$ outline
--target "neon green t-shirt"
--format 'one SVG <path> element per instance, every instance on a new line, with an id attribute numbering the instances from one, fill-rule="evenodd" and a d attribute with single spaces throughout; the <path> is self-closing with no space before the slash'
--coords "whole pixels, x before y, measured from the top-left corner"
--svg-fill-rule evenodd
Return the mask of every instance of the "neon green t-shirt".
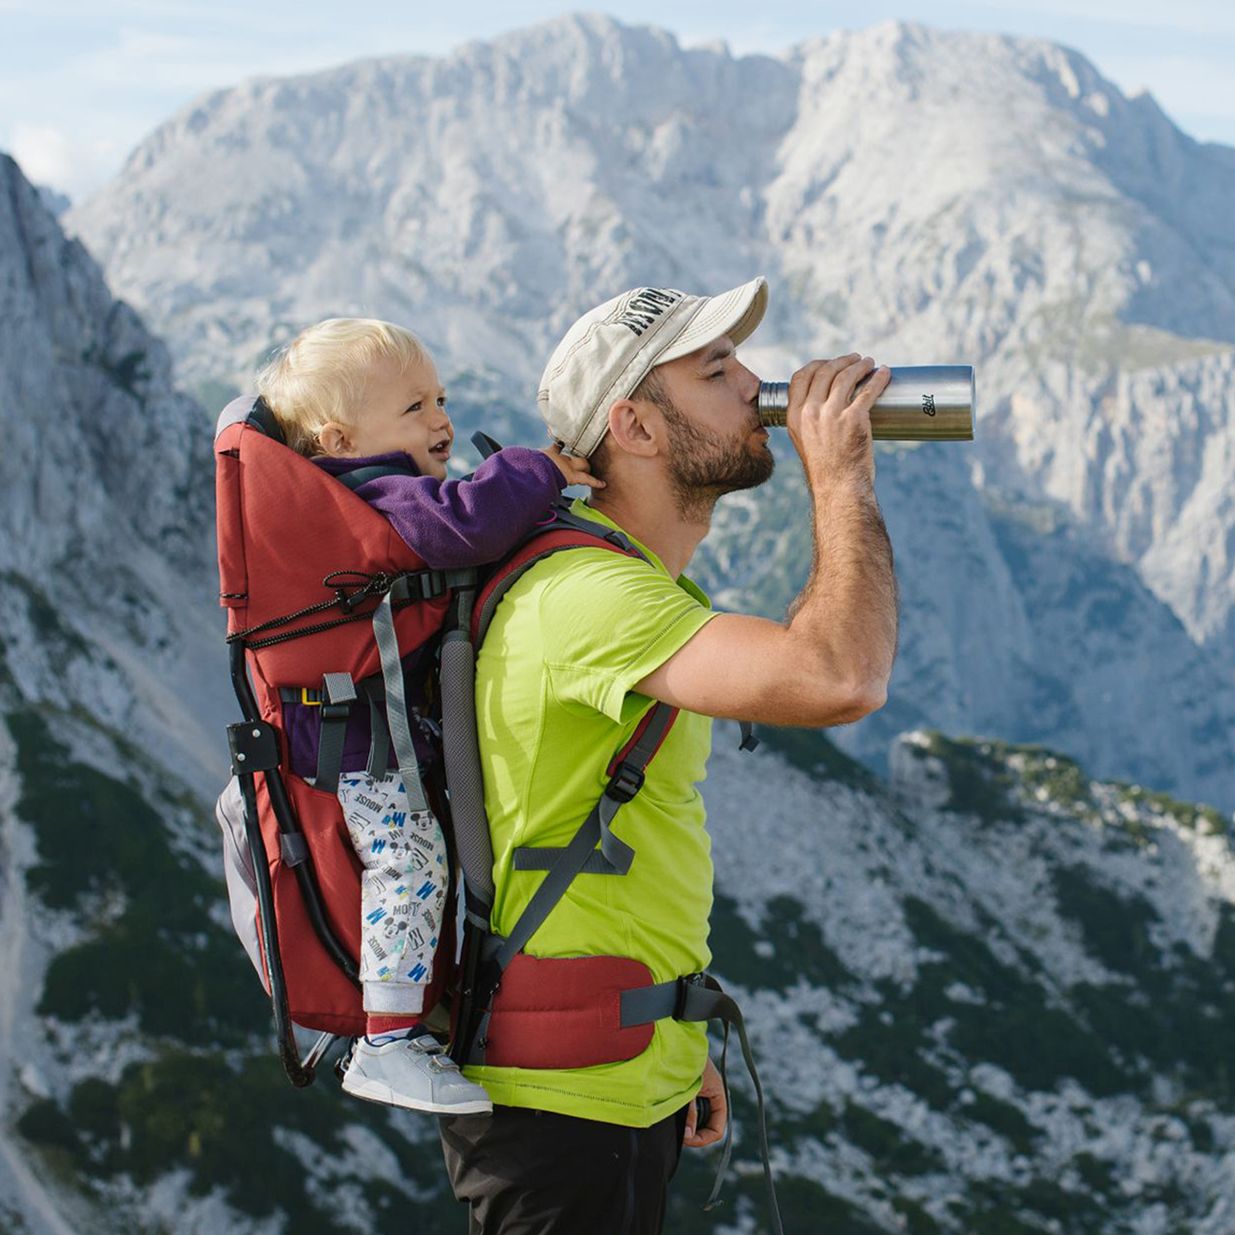
<path id="1" fill-rule="evenodd" d="M 553 555 L 529 569 L 500 602 L 477 661 L 477 721 L 494 855 L 494 930 L 508 934 L 545 874 L 511 869 L 515 848 L 566 846 L 607 784 L 606 767 L 653 702 L 631 688 L 680 649 L 713 615 L 705 594 L 687 577 L 671 578 L 660 559 L 640 544 L 648 562 L 601 548 L 576 548 Z M 526 947 L 536 957 L 614 955 L 633 957 L 650 966 L 656 983 L 706 968 L 713 876 L 704 805 L 697 786 L 704 778 L 711 741 L 711 718 L 682 711 L 649 766 L 642 790 L 618 811 L 612 831 L 636 851 L 627 875 L 580 874 Z M 466 1068 L 468 1077 L 483 1084 L 493 1101 L 636 1127 L 647 1127 L 682 1107 L 698 1090 L 707 1051 L 706 1030 L 701 1024 L 658 1020 L 650 1047 L 629 1061 L 574 1069 Z M 618 525 L 578 500 L 573 510 L 612 528 Z"/>

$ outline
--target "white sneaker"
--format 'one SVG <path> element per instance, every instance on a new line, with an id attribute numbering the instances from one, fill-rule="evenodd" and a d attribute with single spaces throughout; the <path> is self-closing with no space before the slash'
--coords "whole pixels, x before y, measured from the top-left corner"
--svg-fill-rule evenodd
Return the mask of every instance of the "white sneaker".
<path id="1" fill-rule="evenodd" d="M 374 1044 L 364 1037 L 357 1041 L 342 1081 L 343 1091 L 366 1100 L 418 1110 L 456 1115 L 492 1112 L 492 1104 L 484 1089 L 466 1079 L 433 1035 L 423 1034 L 416 1037 L 403 1036 Z"/>

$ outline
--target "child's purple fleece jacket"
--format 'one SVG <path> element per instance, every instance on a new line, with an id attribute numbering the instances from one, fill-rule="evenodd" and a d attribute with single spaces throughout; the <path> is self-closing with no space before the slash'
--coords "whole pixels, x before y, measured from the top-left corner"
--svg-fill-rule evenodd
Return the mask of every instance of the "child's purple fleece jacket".
<path id="1" fill-rule="evenodd" d="M 469 480 L 443 480 L 421 475 L 395 475 L 377 478 L 362 484 L 354 491 L 389 520 L 401 538 L 435 570 L 472 566 L 494 560 L 513 547 L 541 520 L 566 485 L 559 468 L 542 452 L 517 446 L 501 449 L 480 465 Z M 362 458 L 314 457 L 311 461 L 337 477 L 371 465 L 415 465 L 407 454 L 396 452 Z"/>
<path id="2" fill-rule="evenodd" d="M 469 480 L 440 480 L 428 476 L 400 474 L 376 478 L 359 485 L 355 492 L 388 519 L 401 538 L 435 570 L 478 565 L 501 557 L 541 521 L 566 485 L 564 476 L 543 452 L 521 447 L 506 447 L 482 463 Z M 318 709 L 285 703 L 284 716 L 293 772 L 304 777 L 314 776 L 320 723 Z M 356 708 L 347 727 L 341 771 L 355 771 L 366 767 L 371 733 L 368 708 Z M 314 457 L 311 461 L 335 477 L 373 465 L 416 466 L 406 453 L 395 452 L 362 458 Z M 411 706 L 424 702 L 418 683 L 424 674 L 420 657 L 404 663 Z M 417 725 L 413 727 L 413 740 L 422 769 L 436 761 L 439 752 Z"/>

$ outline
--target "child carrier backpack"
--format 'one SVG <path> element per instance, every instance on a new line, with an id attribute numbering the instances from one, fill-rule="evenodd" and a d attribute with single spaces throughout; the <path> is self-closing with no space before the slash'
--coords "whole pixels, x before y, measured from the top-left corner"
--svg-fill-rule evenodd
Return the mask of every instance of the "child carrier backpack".
<path id="1" fill-rule="evenodd" d="M 336 1038 L 361 1036 L 365 1022 L 359 979 L 360 871 L 335 791 L 346 742 L 368 741 L 367 771 L 381 776 L 393 756 L 411 796 L 421 784 L 451 843 L 456 920 L 445 922 L 424 1010 L 448 1004 L 450 1053 L 457 1062 L 526 1067 L 582 1067 L 630 1059 L 648 1048 L 657 1019 L 719 1020 L 736 1028 L 758 1099 L 765 1175 L 771 1191 L 762 1096 L 740 1011 L 714 978 L 700 972 L 657 984 L 643 962 L 623 957 L 536 958 L 523 949 L 578 874 L 625 874 L 636 854 L 610 830 L 615 815 L 641 788 L 648 765 L 671 728 L 678 710 L 656 702 L 609 764 L 607 788 L 566 848 L 517 851 L 518 868 L 547 874 L 508 937 L 492 934 L 493 864 L 475 722 L 474 659 L 498 604 L 523 572 L 550 554 L 585 545 L 643 557 L 628 538 L 557 505 L 516 551 L 487 569 L 432 570 L 352 487 L 399 469 L 366 468 L 335 477 L 289 448 L 271 411 L 260 398 L 242 397 L 223 410 L 215 437 L 220 603 L 227 609 L 230 674 L 243 719 L 227 728 L 233 776 L 218 805 L 233 923 L 272 1001 L 279 1054 L 291 1083 L 305 1087 Z M 442 760 L 418 758 L 416 732 L 440 735 Z M 322 1031 L 302 1057 L 294 1026 Z M 473 439 L 487 455 L 497 444 L 479 434 Z M 744 725 L 742 748 L 758 744 Z M 727 1142 L 716 1187 L 729 1159 Z"/>

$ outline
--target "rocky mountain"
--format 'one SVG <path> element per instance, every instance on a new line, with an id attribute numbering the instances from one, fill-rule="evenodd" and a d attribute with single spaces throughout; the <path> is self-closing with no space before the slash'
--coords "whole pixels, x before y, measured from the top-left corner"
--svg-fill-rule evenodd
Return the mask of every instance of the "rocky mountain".
<path id="1" fill-rule="evenodd" d="M 157 853 L 143 849 L 142 823 L 154 818 L 162 847 L 201 850 L 201 796 L 223 771 L 217 728 L 223 723 L 218 624 L 211 613 L 210 454 L 199 407 L 172 387 L 168 352 L 127 305 L 112 298 L 98 269 L 78 242 L 66 238 L 39 196 L 8 157 L 0 156 L 0 415 L 5 446 L 0 455 L 0 587 L 6 619 L 0 637 L 0 801 L 0 1087 L 7 1117 L 0 1131 L 0 1214 L 15 1212 L 66 1229 L 11 1128 L 26 1097 L 16 1078 L 44 1047 L 44 1032 L 33 1017 L 48 960 L 99 929 L 114 930 L 133 961 L 160 925 L 127 912 L 130 889 L 114 876 L 118 862 L 141 888 L 157 867 Z M 15 769 L 19 732 L 46 773 L 37 791 Z M 97 1068 L 101 1060 L 84 1035 L 69 1046 L 67 1065 Z M 76 781 L 67 769 L 78 758 L 109 775 Z M 31 922 L 55 917 L 50 934 L 31 933 Z M 41 850 L 28 823 L 34 819 L 45 825 Z"/>
<path id="2" fill-rule="evenodd" d="M 298 78 L 256 80 L 202 99 L 161 126 L 135 151 L 117 181 L 68 216 L 115 284 L 169 338 L 182 378 L 210 401 L 247 382 L 258 359 L 307 321 L 332 313 L 368 312 L 412 323 L 442 357 L 461 424 L 534 439 L 543 431 L 528 414 L 541 361 L 572 316 L 615 290 L 645 281 L 719 290 L 762 270 L 773 280 L 772 311 L 746 353 L 763 373 L 783 374 L 804 357 L 860 346 L 893 363 L 969 360 L 978 366 L 980 423 L 975 444 L 884 455 L 881 489 L 900 549 L 906 633 L 892 712 L 837 735 L 849 751 L 882 768 L 890 735 L 910 722 L 1058 745 L 1106 776 L 1143 780 L 1180 794 L 1235 806 L 1228 747 L 1235 704 L 1235 513 L 1226 482 L 1235 445 L 1235 231 L 1222 204 L 1235 188 L 1235 150 L 1192 142 L 1145 96 L 1127 99 L 1078 54 L 1042 41 L 946 32 L 900 23 L 822 37 L 777 56 L 734 57 L 722 46 L 683 49 L 668 33 L 575 15 L 439 57 L 388 57 Z M 732 602 L 763 610 L 792 596 L 804 573 L 800 494 L 790 479 L 723 514 L 708 547 L 704 576 Z M 1043 555 L 1049 576 L 1027 571 L 1015 530 L 1045 521 L 1059 532 Z"/>
<path id="3" fill-rule="evenodd" d="M 1012 717 L 1017 739 L 1084 754 L 1104 774 L 1178 792 L 1190 785 L 1199 799 L 1225 805 L 1231 798 L 1235 695 L 1224 684 L 1224 665 L 1211 647 L 1195 645 L 1174 612 L 1152 593 L 1136 569 L 1109 556 L 1103 543 L 1060 503 L 973 486 L 961 452 L 940 444 L 891 444 L 878 450 L 878 492 L 895 551 L 902 601 L 901 644 L 885 708 L 857 725 L 829 731 L 836 744 L 886 774 L 888 748 L 898 733 L 920 726 L 938 726 L 951 733 L 1006 733 Z M 808 499 L 795 467 L 766 491 L 728 496 L 717 508 L 716 530 L 701 546 L 696 565 L 721 605 L 740 611 L 782 615 L 801 582 L 792 565 L 809 560 Z"/>
<path id="4" fill-rule="evenodd" d="M 815 734 L 782 734 L 753 759 L 737 754 L 735 727 L 722 725 L 706 791 L 719 873 L 712 936 L 716 970 L 743 1002 L 770 1102 L 770 1133 L 786 1229 L 856 1235 L 994 1232 L 1225 1235 L 1235 1206 L 1228 1170 L 1235 1138 L 1228 1056 L 1235 988 L 1235 867 L 1224 817 L 1131 786 L 1091 781 L 1077 765 L 1046 750 L 954 741 L 919 730 L 896 744 L 891 783 L 881 784 Z M 344 1098 L 326 1073 L 308 1091 L 290 1089 L 264 1037 L 265 1003 L 223 916 L 220 881 L 176 832 L 169 802 L 76 758 L 40 716 L 6 701 L 4 910 L 7 1120 L 0 1161 L 0 1217 L 22 1235 L 176 1231 L 185 1235 L 380 1232 L 457 1232 L 464 1217 L 444 1190 L 430 1121 Z M 766 1231 L 750 1086 L 731 1059 L 738 1142 L 722 1211 L 703 1214 L 714 1155 L 687 1156 L 667 1229 L 692 1235 Z M 87 804 L 89 881 L 75 880 L 50 803 L 67 798 Z"/>
<path id="5" fill-rule="evenodd" d="M 172 386 L 169 352 L 126 303 L 115 299 L 81 243 L 68 238 L 10 158 L 0 155 L 0 319 L 6 324 L 0 347 L 0 419 L 6 447 L 0 453 L 0 580 L 8 617 L 1 641 L 6 678 L 26 703 L 60 710 L 85 724 L 109 727 L 132 744 L 134 756 L 182 766 L 181 780 L 203 789 L 219 776 L 216 724 L 221 717 L 218 689 L 202 689 L 221 664 L 212 580 L 213 526 L 210 443 L 200 407 Z"/>
<path id="6" fill-rule="evenodd" d="M 1235 1221 L 1235 1102 L 1228 1054 L 1235 1032 L 1235 866 L 1226 814 L 1157 791 L 1180 775 L 1221 785 L 1222 744 L 1231 734 L 1217 637 L 1202 642 L 1148 585 L 1139 558 L 1117 559 L 1104 523 L 1027 481 L 1011 431 L 971 471 L 960 447 L 881 448 L 880 493 L 898 549 L 908 616 L 893 702 L 865 731 L 889 750 L 881 777 L 817 733 L 770 730 L 754 757 L 738 753 L 735 727 L 720 724 L 705 791 L 718 875 L 712 937 L 716 971 L 741 998 L 771 1103 L 771 1139 L 787 1228 L 851 1235 L 1227 1235 Z M 231 715 L 211 563 L 209 417 L 173 386 L 169 355 L 6 159 L 0 166 L 0 418 L 0 582 L 6 602 L 0 664 L 0 1229 L 28 1235 L 247 1235 L 460 1230 L 463 1214 L 445 1194 L 430 1122 L 345 1098 L 325 1073 L 305 1092 L 286 1084 L 271 1047 L 268 1009 L 229 924 L 209 804 L 223 761 L 222 725 Z M 790 466 L 776 486 L 725 503 L 701 568 L 720 598 L 783 609 L 801 567 L 804 498 Z M 1218 434 L 1225 400 L 1221 352 L 1116 373 L 1107 409 L 1122 429 L 1094 473 L 1121 481 L 1165 449 L 1188 477 L 1216 466 L 1167 426 L 1157 440 L 1137 420 L 1158 400 Z M 573 82 L 596 125 L 616 98 L 588 80 L 602 62 L 613 84 L 636 75 L 650 98 L 683 57 L 704 87 L 722 52 L 683 52 L 664 35 L 618 31 L 651 58 L 647 74 L 614 51 L 607 22 L 580 18 L 524 35 L 526 81 Z M 738 1142 L 723 1210 L 701 1214 L 714 1156 L 687 1156 L 667 1229 L 740 1235 L 765 1230 L 749 1085 L 732 1059 Z M 459 366 L 460 422 L 526 432 L 507 358 Z M 1205 484 L 1157 490 L 1147 472 L 1122 534 L 1152 541 L 1177 518 L 1203 517 Z M 1101 774 L 1044 744 L 1059 733 L 1110 768 L 1130 741 L 1148 777 Z M 796 58 L 734 62 L 730 88 L 759 79 L 768 108 Z M 945 735 L 997 725 L 1003 707 L 1022 715 L 1031 745 Z M 459 53 L 491 64 L 494 81 L 513 71 L 502 50 Z M 475 338 L 503 337 L 474 302 Z M 558 49 L 536 73 L 530 55 L 540 46 Z M 507 332 L 545 328 L 529 314 Z M 768 325 L 789 331 L 789 306 Z"/>

